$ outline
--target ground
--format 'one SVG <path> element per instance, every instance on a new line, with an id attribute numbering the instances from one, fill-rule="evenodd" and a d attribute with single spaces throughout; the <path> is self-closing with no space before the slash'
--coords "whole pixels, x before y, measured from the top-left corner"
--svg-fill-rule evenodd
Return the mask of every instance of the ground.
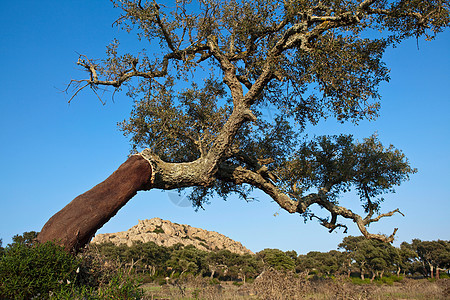
<path id="1" fill-rule="evenodd" d="M 158 300 L 167 299 L 212 299 L 216 300 L 225 299 L 331 299 L 445 299 L 450 299 L 450 279 L 443 279 L 436 281 L 432 281 L 425 279 L 404 279 L 400 282 L 395 282 L 391 285 L 387 284 L 354 284 L 345 278 L 338 278 L 331 280 L 309 280 L 282 278 L 266 278 L 264 282 L 257 282 L 242 284 L 237 284 L 230 282 L 211 284 L 207 278 L 192 278 L 188 280 L 175 282 L 163 285 L 158 285 L 154 283 L 147 283 L 142 286 L 148 299 Z"/>

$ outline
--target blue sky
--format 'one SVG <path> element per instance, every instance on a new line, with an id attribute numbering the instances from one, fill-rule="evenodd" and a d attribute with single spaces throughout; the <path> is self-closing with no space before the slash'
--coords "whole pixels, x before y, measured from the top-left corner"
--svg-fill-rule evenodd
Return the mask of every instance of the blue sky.
<path id="1" fill-rule="evenodd" d="M 1 1 L 0 20 L 0 233 L 4 245 L 10 242 L 13 235 L 32 230 L 39 231 L 48 219 L 75 197 L 103 180 L 125 160 L 129 150 L 129 143 L 117 128 L 116 123 L 128 117 L 132 102 L 123 93 L 116 95 L 115 100 L 102 105 L 91 91 L 82 92 L 69 106 L 67 95 L 61 92 L 72 78 L 80 78 L 84 75 L 76 68 L 77 52 L 100 58 L 104 56 L 106 45 L 115 37 L 121 38 L 125 47 L 133 44 L 133 39 L 111 25 L 121 12 L 108 1 L 29 1 Z M 450 97 L 448 91 L 450 84 L 450 32 L 446 31 L 431 42 L 419 41 L 419 51 L 415 40 L 407 41 L 395 49 L 388 50 L 384 59 L 391 70 L 391 82 L 381 86 L 382 106 L 379 118 L 373 122 L 366 121 L 357 126 L 349 124 L 342 125 L 329 121 L 307 131 L 312 134 L 327 134 L 350 133 L 361 139 L 376 132 L 383 143 L 391 143 L 405 152 L 413 166 L 418 168 L 419 172 L 397 189 L 397 193 L 386 195 L 385 211 L 399 207 L 406 217 L 397 215 L 369 227 L 372 232 L 391 233 L 394 227 L 399 227 L 396 244 L 416 238 L 424 240 L 450 239 L 450 193 L 450 156 Z M 155 191 L 141 192 L 98 232 L 113 232 L 126 230 L 142 219 L 157 217 L 219 232 L 239 241 L 254 252 L 267 248 L 276 248 L 306 253 L 313 250 L 324 251 L 335 249 L 345 235 L 340 231 L 331 234 L 314 221 L 304 224 L 301 216 L 284 213 L 265 195 L 256 192 L 259 202 L 247 203 L 231 197 L 227 202 L 216 199 L 202 211 L 196 212 L 190 207 L 176 205 L 168 192 Z M 341 202 L 359 210 L 354 197 L 350 195 Z M 349 234 L 359 235 L 354 226 L 350 225 Z"/>

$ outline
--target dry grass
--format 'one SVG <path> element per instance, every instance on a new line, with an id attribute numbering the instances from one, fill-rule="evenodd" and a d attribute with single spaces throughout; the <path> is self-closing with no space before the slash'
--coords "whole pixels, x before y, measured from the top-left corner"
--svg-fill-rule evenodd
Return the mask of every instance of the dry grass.
<path id="1" fill-rule="evenodd" d="M 390 285 L 380 285 L 374 284 L 356 285 L 344 278 L 340 278 L 333 280 L 309 281 L 304 274 L 285 273 L 273 270 L 265 272 L 252 283 L 244 284 L 240 286 L 227 282 L 219 284 L 211 284 L 207 278 L 191 277 L 174 281 L 168 285 L 160 286 L 149 284 L 143 286 L 148 299 L 158 300 L 167 299 L 209 299 L 214 300 L 227 299 L 259 299 L 263 300 L 328 299 L 422 299 L 450 299 L 450 279 L 443 279 L 433 282 L 424 279 L 420 280 L 406 279 L 401 282 Z"/>

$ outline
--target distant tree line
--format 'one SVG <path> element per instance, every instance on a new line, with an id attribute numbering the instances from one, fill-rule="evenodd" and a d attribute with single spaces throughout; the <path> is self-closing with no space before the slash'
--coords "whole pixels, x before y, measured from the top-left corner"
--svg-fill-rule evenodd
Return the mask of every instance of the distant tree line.
<path id="1" fill-rule="evenodd" d="M 398 247 L 375 240 L 370 240 L 363 237 L 348 236 L 338 245 L 341 251 L 333 250 L 326 252 L 313 251 L 303 255 L 299 255 L 293 250 L 284 252 L 278 249 L 265 249 L 253 255 L 249 254 L 240 255 L 226 250 L 206 251 L 200 250 L 191 245 L 176 244 L 170 247 L 160 246 L 153 242 L 135 242 L 131 247 L 124 244 L 117 246 L 110 242 L 90 245 L 90 250 L 96 252 L 112 262 L 118 262 L 139 273 L 146 274 L 152 278 L 179 277 L 187 274 L 207 276 L 214 280 L 224 280 L 245 281 L 255 278 L 265 270 L 269 269 L 286 270 L 298 273 L 306 273 L 312 276 L 321 277 L 329 277 L 343 275 L 350 277 L 358 277 L 372 281 L 376 278 L 382 278 L 387 275 L 434 278 L 448 277 L 450 269 L 450 241 L 441 240 L 433 241 L 422 241 L 416 238 L 410 243 L 404 242 Z M 20 244 L 31 246 L 37 236 L 37 232 L 26 232 L 22 235 L 13 236 L 13 243 L 3 249 L 0 238 L 0 258 L 4 256 L 8 249 Z"/>
<path id="2" fill-rule="evenodd" d="M 117 246 L 111 243 L 90 245 L 109 259 L 121 261 L 144 273 L 148 273 L 152 276 L 166 276 L 170 277 L 188 274 L 208 276 L 222 280 L 245 280 L 249 278 L 254 278 L 269 268 L 280 270 L 290 270 L 298 273 L 303 272 L 320 277 L 328 277 L 341 275 L 352 276 L 358 276 L 362 279 L 369 277 L 370 281 L 388 275 L 424 277 L 436 278 L 449 275 L 450 265 L 450 241 L 422 241 L 416 238 L 410 243 L 404 242 L 398 247 L 375 240 L 370 240 L 363 237 L 347 236 L 338 246 L 342 251 L 333 250 L 326 252 L 312 251 L 305 255 L 299 255 L 293 250 L 284 252 L 278 249 L 265 249 L 253 255 L 247 254 L 241 255 L 225 250 L 219 250 L 210 252 L 200 250 L 191 245 L 185 246 L 179 244 L 169 247 L 159 246 L 152 242 L 145 243 L 139 242 L 135 243 L 130 247 L 124 244 Z"/>
<path id="3" fill-rule="evenodd" d="M 389 274 L 413 276 L 434 277 L 439 278 L 441 272 L 448 276 L 450 265 L 450 241 L 422 241 L 419 239 L 413 239 L 411 243 L 403 242 L 399 247 L 395 247 L 390 244 L 374 240 L 369 240 L 363 237 L 347 236 L 339 245 L 339 249 L 343 252 L 334 250 L 327 252 L 309 252 L 308 254 L 298 256 L 296 265 L 297 271 L 308 270 L 316 273 L 322 276 L 328 276 L 340 274 L 346 274 L 350 277 L 351 274 L 358 274 L 363 280 L 367 274 L 371 277 L 371 281 L 376 277 L 382 278 L 384 274 Z"/>

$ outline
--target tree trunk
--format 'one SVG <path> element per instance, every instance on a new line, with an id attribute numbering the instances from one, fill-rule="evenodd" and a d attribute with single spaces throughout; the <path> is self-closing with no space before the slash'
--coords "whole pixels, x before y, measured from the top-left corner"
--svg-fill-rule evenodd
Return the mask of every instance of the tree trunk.
<path id="1" fill-rule="evenodd" d="M 78 196 L 48 220 L 37 237 L 38 241 L 42 243 L 49 241 L 53 241 L 60 245 L 64 246 L 66 250 L 76 253 L 89 242 L 99 228 L 100 228 L 110 219 L 140 190 L 148 190 L 151 185 L 152 168 L 149 162 L 140 155 L 133 155 L 126 160 L 118 169 L 105 180 L 88 191 Z"/>
<path id="2" fill-rule="evenodd" d="M 434 276 L 434 268 L 432 264 L 429 264 L 431 277 L 433 280 Z"/>
<path id="3" fill-rule="evenodd" d="M 376 276 L 376 274 L 373 270 L 372 272 L 372 276 L 370 280 L 370 282 L 373 282 Z"/>

